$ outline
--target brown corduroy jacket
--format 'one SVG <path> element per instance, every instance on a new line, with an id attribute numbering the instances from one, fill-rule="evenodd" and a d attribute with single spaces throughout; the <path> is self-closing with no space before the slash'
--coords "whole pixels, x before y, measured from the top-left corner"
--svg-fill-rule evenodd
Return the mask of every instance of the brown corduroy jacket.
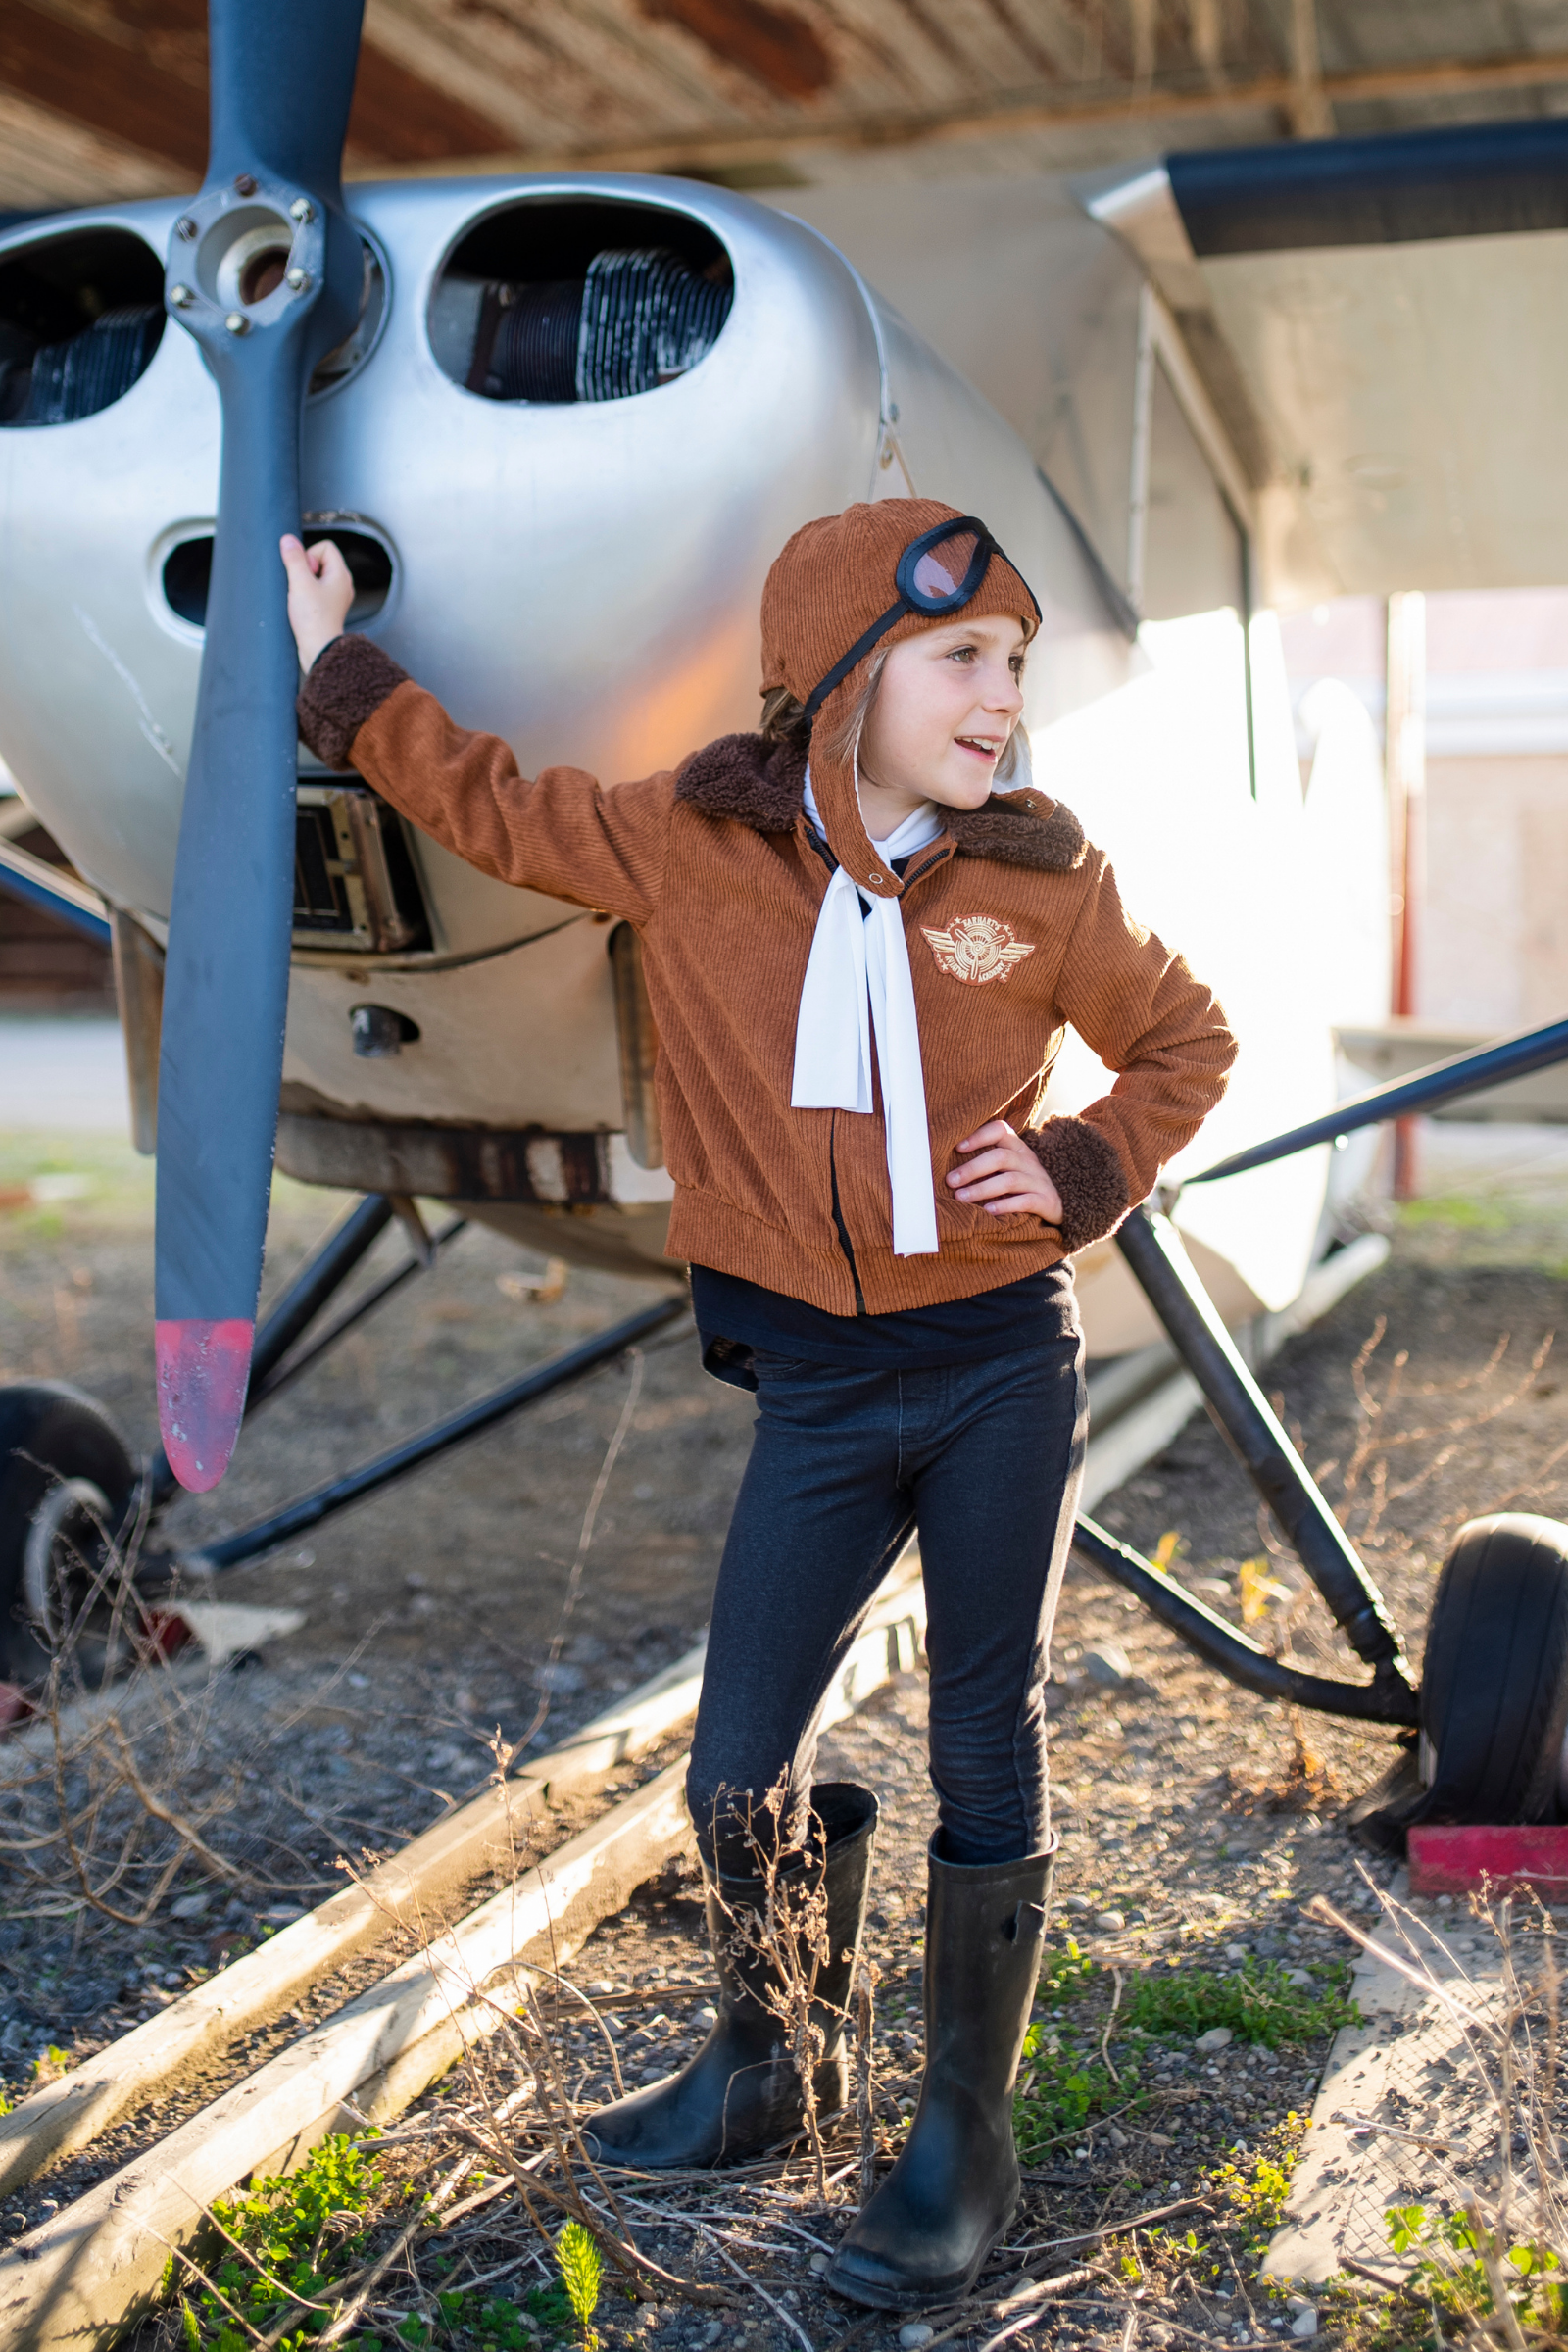
<path id="1" fill-rule="evenodd" d="M 838 1314 L 881 1313 L 961 1298 L 1048 1267 L 1112 1230 L 1219 1100 L 1237 1047 L 1217 1002 L 1181 959 L 1124 910 L 1109 864 L 1063 806 L 1031 789 L 948 814 L 948 830 L 880 886 L 902 897 L 925 1074 L 940 1252 L 895 1257 L 882 1116 L 791 1107 L 795 1035 L 804 974 L 831 869 L 802 809 L 803 757 L 755 735 L 720 738 L 671 771 L 607 789 L 581 770 L 556 766 L 525 780 L 504 741 L 465 730 L 371 641 L 348 634 L 321 653 L 299 699 L 303 736 L 330 766 L 350 764 L 422 831 L 499 879 L 629 920 L 641 935 L 647 985 L 661 1042 L 657 1086 L 667 1162 L 676 1190 L 667 1246 L 672 1256 L 733 1273 Z M 1000 1218 L 956 1200 L 945 1181 L 959 1140 L 998 1115 L 1025 1135 L 1064 1203 L 1059 1230 L 1029 1214 Z M 1043 1117 L 1045 1086 L 1068 1022 L 1118 1076 L 1112 1091 L 1076 1117 Z"/>

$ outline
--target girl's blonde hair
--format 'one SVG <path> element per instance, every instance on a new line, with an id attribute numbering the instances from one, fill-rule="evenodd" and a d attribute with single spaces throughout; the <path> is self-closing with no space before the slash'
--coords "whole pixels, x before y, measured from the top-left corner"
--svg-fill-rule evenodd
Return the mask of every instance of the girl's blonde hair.
<path id="1" fill-rule="evenodd" d="M 821 741 L 824 757 L 835 761 L 850 758 L 856 749 L 876 695 L 891 646 L 883 645 L 873 655 L 865 683 L 838 729 Z M 765 740 L 808 750 L 812 732 L 805 718 L 804 708 L 785 685 L 769 690 L 763 697 L 760 731 Z"/>

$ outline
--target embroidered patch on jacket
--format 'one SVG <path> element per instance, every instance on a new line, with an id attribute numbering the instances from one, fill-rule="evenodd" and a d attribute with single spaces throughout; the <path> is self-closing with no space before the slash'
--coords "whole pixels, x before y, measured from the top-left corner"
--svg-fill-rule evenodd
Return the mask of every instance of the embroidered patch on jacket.
<path id="1" fill-rule="evenodd" d="M 993 980 L 1006 980 L 1023 960 L 1035 952 L 1034 944 L 1019 940 L 1009 923 L 981 914 L 958 918 L 946 930 L 921 927 L 940 970 L 968 985 L 982 985 Z"/>

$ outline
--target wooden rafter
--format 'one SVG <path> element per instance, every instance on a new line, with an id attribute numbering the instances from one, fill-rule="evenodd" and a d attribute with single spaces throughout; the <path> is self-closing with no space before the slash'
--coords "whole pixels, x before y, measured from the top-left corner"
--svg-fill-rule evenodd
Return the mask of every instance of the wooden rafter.
<path id="1" fill-rule="evenodd" d="M 351 177 L 578 167 L 755 173 L 815 151 L 987 140 L 1092 128 L 1201 139 L 1205 123 L 1248 114 L 1303 138 L 1333 134 L 1336 108 L 1374 100 L 1422 107 L 1568 87 L 1568 49 L 1322 70 L 1316 0 L 1291 0 L 1267 19 L 1255 0 L 371 0 L 346 161 Z M 188 186 L 203 171 L 206 142 L 206 0 L 0 0 L 0 202 L 74 201 Z"/>
<path id="2" fill-rule="evenodd" d="M 530 154 L 529 165 L 660 170 L 686 164 L 719 169 L 758 158 L 821 147 L 860 148 L 1035 133 L 1084 124 L 1160 124 L 1235 112 L 1291 114 L 1301 94 L 1295 75 L 1275 73 L 1223 83 L 1166 82 L 1141 92 L 1122 83 L 1085 92 L 1031 89 L 1002 95 L 981 105 L 897 116 L 844 116 L 811 123 L 789 122 L 769 131 L 714 138 L 670 136 L 632 145 L 561 147 Z M 1494 95 L 1568 84 L 1568 50 L 1479 60 L 1446 60 L 1322 74 L 1319 88 L 1329 108 L 1348 103 Z M 516 165 L 523 159 L 514 154 L 485 161 Z"/>

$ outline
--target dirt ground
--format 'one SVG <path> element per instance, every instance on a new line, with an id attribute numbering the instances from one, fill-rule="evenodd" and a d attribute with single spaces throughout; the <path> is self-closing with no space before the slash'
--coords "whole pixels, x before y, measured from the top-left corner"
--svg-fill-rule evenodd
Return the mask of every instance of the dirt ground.
<path id="1" fill-rule="evenodd" d="M 332 1889 L 335 1853 L 396 1844 L 485 1780 L 490 1735 L 545 1745 L 686 1647 L 703 1624 L 752 1416 L 748 1398 L 703 1376 L 689 1333 L 676 1332 L 313 1534 L 309 1543 L 223 1578 L 221 1597 L 305 1611 L 303 1627 L 208 1693 L 192 1777 L 215 1798 L 210 1839 L 243 1874 L 231 1895 L 185 1872 L 146 1927 L 126 1930 L 89 1911 L 45 1918 L 35 1885 L 0 1882 L 0 2076 L 23 2091 L 41 2049 L 72 2064 L 279 1919 Z M 1213 1677 L 1125 1597 L 1074 1564 L 1057 1625 L 1054 1691 L 1054 1800 L 1062 1837 L 1054 1951 L 1073 1936 L 1094 1967 L 1086 2007 L 1042 2001 L 1047 2031 L 1078 2034 L 1152 1971 L 1304 1970 L 1323 2029 L 1304 2039 L 1200 2056 L 1178 2034 L 1149 2047 L 1135 2098 L 1097 2097 L 1038 2153 L 1015 2246 L 1193 2194 L 1235 2148 L 1283 2148 L 1320 2070 L 1345 1938 L 1306 1914 L 1315 1895 L 1368 1911 L 1389 1869 L 1350 1846 L 1342 1811 L 1394 1758 L 1388 1735 L 1283 1713 Z M 1568 1300 L 1568 1192 L 1561 1157 L 1496 1133 L 1466 1158 L 1435 1137 L 1428 1197 L 1398 1217 L 1391 1262 L 1275 1359 L 1266 1382 L 1383 1588 L 1417 1663 L 1436 1573 L 1463 1519 L 1501 1506 L 1568 1515 L 1568 1437 L 1556 1362 Z M 248 1520 L 647 1300 L 647 1288 L 575 1272 L 552 1304 L 525 1296 L 543 1267 L 476 1230 L 250 1427 L 225 1486 L 170 1516 L 181 1544 Z M 67 1376 L 111 1404 L 137 1446 L 151 1438 L 149 1192 L 142 1167 L 117 1147 L 15 1138 L 0 1146 L 0 1199 L 41 1173 L 86 1179 L 64 1197 L 0 1212 L 0 1377 Z M 1198 1420 L 1096 1515 L 1317 1670 L 1350 1671 L 1345 1647 L 1208 1423 Z M 923 1683 L 908 1676 L 830 1737 L 819 1770 L 866 1779 L 884 1800 L 870 1923 L 892 2138 L 914 2087 L 924 1845 L 933 1815 L 923 1761 Z M 603 1990 L 656 1995 L 619 2045 L 657 2075 L 698 2032 L 705 1967 L 692 1884 L 657 1886 L 594 1937 L 577 1969 Z M 745 2189 L 748 2213 L 789 2189 L 801 2258 L 746 2322 L 675 2303 L 598 2322 L 671 2343 L 827 2344 L 854 2319 L 815 2289 L 805 2239 L 829 2240 L 851 2208 L 802 2221 L 815 2187 L 794 2174 Z M 335 1200 L 279 1184 L 268 1282 L 278 1283 L 340 1211 Z M 1204 2299 L 1148 2307 L 1148 2340 L 1237 2332 L 1225 2279 Z M 1097 2287 L 1054 2327 L 1062 2339 L 1123 2328 Z M 590 2105 L 608 2079 L 598 2042 L 584 2036 L 575 2090 Z M 13 2202 L 0 2227 L 25 2229 L 56 2190 L 47 2179 Z M 583 1519 L 616 1432 L 622 1442 L 584 1555 Z M 479 2222 L 465 2226 L 469 2273 L 484 2250 Z M 892 2345 L 897 2328 L 877 2320 L 856 2341 Z M 401 1242 L 385 1238 L 371 1271 L 395 1264 Z M 494 2256 L 526 2279 L 531 2254 Z M 403 2312 L 429 2307 L 430 2276 Z"/>

